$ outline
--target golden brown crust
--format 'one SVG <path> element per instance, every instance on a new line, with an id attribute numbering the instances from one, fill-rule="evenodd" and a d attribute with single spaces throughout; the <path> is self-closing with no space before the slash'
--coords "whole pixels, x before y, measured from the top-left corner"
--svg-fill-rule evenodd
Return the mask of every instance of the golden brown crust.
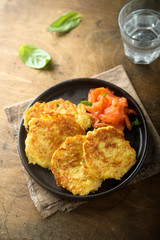
<path id="1" fill-rule="evenodd" d="M 86 170 L 83 165 L 83 144 L 86 138 L 86 136 L 80 136 L 79 135 L 72 137 L 68 137 L 65 141 L 53 155 L 52 160 L 52 167 L 51 169 L 55 177 L 56 182 L 58 186 L 61 186 L 72 192 L 73 194 L 86 195 L 90 193 L 91 192 L 95 191 L 101 186 L 102 180 L 98 179 L 94 179 L 90 176 Z"/>
<path id="2" fill-rule="evenodd" d="M 88 133 L 86 140 L 84 144 L 84 153 L 85 163 L 87 170 L 93 177 L 98 179 L 100 178 L 104 180 L 109 178 L 113 178 L 119 180 L 120 180 L 123 175 L 135 164 L 136 160 L 136 153 L 134 149 L 130 146 L 129 142 L 124 139 L 124 134 L 122 131 L 110 126 L 106 127 L 100 128 Z"/>
<path id="3" fill-rule="evenodd" d="M 41 114 L 41 118 L 33 118 L 29 123 L 29 130 L 25 143 L 25 147 L 26 155 L 30 163 L 36 164 L 36 163 L 45 168 L 51 169 L 51 159 L 54 152 L 63 142 L 68 136 L 73 136 L 79 134 L 85 134 L 85 130 L 76 122 L 72 115 L 62 114 L 55 114 L 51 113 L 47 114 Z"/>
<path id="4" fill-rule="evenodd" d="M 77 106 L 69 101 L 67 100 L 65 101 L 62 98 L 48 102 L 44 103 L 46 102 L 39 103 L 41 102 L 36 102 L 34 105 L 27 109 L 24 113 L 24 125 L 27 131 L 28 131 L 29 127 L 29 123 L 32 118 L 40 118 L 42 114 L 49 113 L 53 113 L 58 114 L 56 113 L 65 114 L 72 114 L 73 116 L 82 127 L 86 130 L 91 126 L 91 120 L 89 114 L 87 113 L 83 104 L 78 104 L 78 106 Z"/>
<path id="5" fill-rule="evenodd" d="M 57 111 L 58 107 L 63 104 L 64 100 L 60 98 L 60 99 L 48 102 L 49 103 L 41 102 L 43 103 L 37 102 L 32 106 L 25 111 L 24 114 L 24 125 L 27 131 L 29 127 L 29 121 L 33 118 L 40 118 L 41 114 L 47 112 Z"/>

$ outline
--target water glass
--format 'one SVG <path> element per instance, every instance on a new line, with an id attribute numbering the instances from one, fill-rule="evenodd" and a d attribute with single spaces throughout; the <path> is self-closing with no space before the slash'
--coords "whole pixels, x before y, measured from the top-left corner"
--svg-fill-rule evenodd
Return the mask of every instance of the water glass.
<path id="1" fill-rule="evenodd" d="M 136 64 L 149 64 L 153 61 L 160 56 L 160 0 L 132 0 L 125 5 L 120 11 L 118 21 L 122 38 L 124 49 L 125 54 L 130 60 Z"/>

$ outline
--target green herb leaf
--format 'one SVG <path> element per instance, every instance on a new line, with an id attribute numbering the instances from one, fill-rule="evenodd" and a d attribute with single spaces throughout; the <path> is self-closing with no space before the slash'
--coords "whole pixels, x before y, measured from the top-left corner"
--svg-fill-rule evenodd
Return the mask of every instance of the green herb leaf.
<path id="1" fill-rule="evenodd" d="M 107 92 L 106 92 L 102 94 L 101 95 L 105 97 L 107 94 Z"/>
<path id="2" fill-rule="evenodd" d="M 81 101 L 81 103 L 87 106 L 92 106 L 92 102 L 87 101 L 83 100 L 85 101 Z"/>
<path id="3" fill-rule="evenodd" d="M 61 32 L 59 33 L 67 32 L 76 27 L 80 23 L 81 19 L 81 16 L 76 12 L 73 11 L 66 13 L 57 19 L 49 26 L 48 31 L 51 32 Z"/>
<path id="4" fill-rule="evenodd" d="M 134 126 L 138 126 L 142 123 L 137 120 L 136 120 L 131 123 L 133 127 Z"/>
<path id="5" fill-rule="evenodd" d="M 51 56 L 45 51 L 32 45 L 23 44 L 19 49 L 19 55 L 23 63 L 28 66 L 33 68 L 40 69 L 46 66 L 47 63 L 51 60 Z"/>

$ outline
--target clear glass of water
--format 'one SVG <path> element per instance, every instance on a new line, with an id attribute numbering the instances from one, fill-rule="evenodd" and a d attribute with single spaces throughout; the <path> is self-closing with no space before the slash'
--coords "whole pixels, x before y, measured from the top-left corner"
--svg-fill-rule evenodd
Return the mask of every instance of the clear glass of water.
<path id="1" fill-rule="evenodd" d="M 123 42 L 125 55 L 133 62 L 136 64 L 149 64 L 160 56 L 160 0 L 132 0 L 123 7 L 120 12 L 118 21 Z"/>

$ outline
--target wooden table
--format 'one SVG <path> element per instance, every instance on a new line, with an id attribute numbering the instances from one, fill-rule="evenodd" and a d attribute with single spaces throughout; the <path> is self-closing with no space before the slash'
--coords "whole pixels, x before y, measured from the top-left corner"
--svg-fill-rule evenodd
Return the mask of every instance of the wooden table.
<path id="1" fill-rule="evenodd" d="M 119 11 L 127 1 L 125 0 L 116 0 L 112 1 L 106 0 L 82 0 L 76 1 L 72 0 L 68 1 L 60 0 L 29 0 L 1 0 L 0 11 L 0 105 L 0 217 L 0 239 L 4 240 L 13 239 L 42 239 L 79 240 L 86 239 L 91 240 L 104 239 L 115 240 L 119 239 L 128 240 L 142 239 L 149 240 L 158 240 L 160 236 L 160 206 L 159 202 L 160 198 L 160 174 L 145 180 L 138 184 L 126 187 L 122 190 L 107 197 L 91 201 L 81 206 L 75 210 L 67 214 L 59 212 L 50 218 L 44 220 L 37 211 L 30 198 L 25 179 L 20 166 L 20 161 L 17 161 L 17 154 L 16 147 L 10 136 L 9 128 L 3 108 L 8 105 L 32 98 L 47 88 L 63 80 L 79 77 L 89 77 L 110 69 L 120 64 L 123 65 L 129 77 L 157 130 L 160 134 L 160 123 L 159 119 L 160 105 L 160 100 L 159 96 L 160 88 L 160 58 L 148 66 L 135 65 L 125 58 L 117 21 Z M 52 57 L 52 62 L 43 70 L 38 70 L 32 69 L 24 65 L 19 58 L 18 53 L 19 48 L 23 43 L 35 45 L 47 51 Z M 82 14 L 82 22 L 78 27 L 69 33 L 62 36 L 50 33 L 46 30 L 51 22 L 64 13 L 71 10 L 75 10 Z"/>

